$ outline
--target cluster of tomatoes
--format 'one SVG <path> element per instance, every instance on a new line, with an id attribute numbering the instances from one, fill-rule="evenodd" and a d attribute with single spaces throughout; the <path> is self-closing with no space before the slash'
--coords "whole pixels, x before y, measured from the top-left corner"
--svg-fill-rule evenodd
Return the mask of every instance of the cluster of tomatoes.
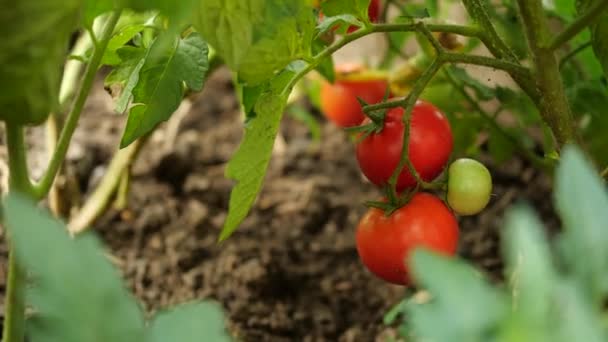
<path id="1" fill-rule="evenodd" d="M 458 159 L 449 165 L 445 184 L 436 181 L 448 165 L 453 146 L 453 139 L 450 123 L 442 112 L 432 104 L 419 100 L 414 106 L 410 117 L 408 153 L 409 160 L 423 182 L 434 182 L 447 191 L 447 205 L 439 196 L 421 190 L 415 178 L 405 166 L 398 176 L 395 188 L 399 195 L 391 210 L 371 207 L 359 223 L 356 234 L 357 249 L 362 262 L 371 272 L 390 283 L 407 285 L 411 283 L 407 265 L 407 257 L 415 248 L 422 247 L 447 255 L 453 255 L 457 252 L 459 231 L 456 215 L 472 215 L 481 211 L 489 202 L 492 185 L 490 173 L 481 163 L 471 159 Z M 356 156 L 362 172 L 372 183 L 387 190 L 390 177 L 398 166 L 402 154 L 405 125 L 403 120 L 404 109 L 399 106 L 384 112 L 381 120 L 372 120 L 365 115 L 358 98 L 369 104 L 379 103 L 384 99 L 390 86 L 386 76 L 378 73 L 370 72 L 361 67 L 348 65 L 337 69 L 335 83 L 323 82 L 321 89 L 321 109 L 327 118 L 340 127 L 369 127 L 364 133 L 356 132 Z"/>

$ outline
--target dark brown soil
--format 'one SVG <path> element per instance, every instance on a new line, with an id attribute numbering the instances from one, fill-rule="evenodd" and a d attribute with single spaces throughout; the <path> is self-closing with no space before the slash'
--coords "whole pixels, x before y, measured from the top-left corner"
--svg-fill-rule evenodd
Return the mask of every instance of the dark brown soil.
<path id="1" fill-rule="evenodd" d="M 150 140 L 134 169 L 128 209 L 118 212 L 112 209 L 94 225 L 111 252 L 119 261 L 129 285 L 149 311 L 194 299 L 215 299 L 224 305 L 231 332 L 242 341 L 375 341 L 394 334 L 394 328 L 382 325 L 383 314 L 402 297 L 405 289 L 386 284 L 376 279 L 359 264 L 354 242 L 354 229 L 365 208 L 362 201 L 377 198 L 380 193 L 361 177 L 347 136 L 335 127 L 322 121 L 322 139 L 319 143 L 312 142 L 306 126 L 287 116 L 280 131 L 284 140 L 277 143 L 263 190 L 254 209 L 236 233 L 224 243 L 218 244 L 217 239 L 225 217 L 232 183 L 223 177 L 224 166 L 240 142 L 242 127 L 238 105 L 233 95 L 228 72 L 219 71 L 209 81 L 204 92 L 194 100 L 191 111 L 181 124 L 179 135 L 165 152 L 162 147 L 167 138 L 162 127 Z M 462 234 L 460 253 L 464 258 L 471 260 L 493 280 L 500 281 L 502 272 L 498 236 L 504 211 L 515 201 L 525 198 L 538 209 L 550 226 L 557 226 L 552 214 L 548 180 L 518 159 L 492 170 L 495 182 L 494 197 L 489 208 L 480 215 L 460 219 Z M 90 187 L 101 172 L 117 143 L 121 119 L 108 110 L 106 95 L 99 89 L 87 107 L 87 112 L 71 153 L 70 162 L 83 187 Z M 6 254 L 3 246 L 1 264 L 6 267 Z M 1 283 L 6 270 L 2 268 Z"/>

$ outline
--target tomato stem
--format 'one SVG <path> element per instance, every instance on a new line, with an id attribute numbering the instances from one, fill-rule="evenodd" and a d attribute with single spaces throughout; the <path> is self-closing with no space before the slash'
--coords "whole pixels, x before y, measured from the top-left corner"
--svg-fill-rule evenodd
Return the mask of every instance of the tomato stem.
<path id="1" fill-rule="evenodd" d="M 525 33 L 532 56 L 533 68 L 537 86 L 542 96 L 538 104 L 541 115 L 551 129 L 559 147 L 571 142 L 578 141 L 575 122 L 567 99 L 556 56 L 554 52 L 546 42 L 552 37 L 545 14 L 541 0 L 518 0 L 520 14 L 525 29 Z"/>
<path id="2" fill-rule="evenodd" d="M 608 7 L 608 0 L 600 0 L 593 3 L 586 12 L 581 15 L 561 32 L 550 41 L 548 45 L 548 50 L 555 50 L 567 42 L 583 30 L 600 18 L 600 16 Z"/>
<path id="3" fill-rule="evenodd" d="M 77 126 L 85 102 L 91 89 L 105 50 L 110 39 L 114 28 L 121 14 L 121 10 L 115 10 L 110 16 L 105 24 L 100 38 L 95 45 L 94 52 L 86 69 L 78 95 L 72 108 L 66 119 L 65 125 L 62 130 L 57 145 L 47 169 L 39 183 L 34 186 L 34 194 L 37 199 L 44 198 L 49 191 L 55 179 L 57 173 L 65 157 L 73 134 Z"/>

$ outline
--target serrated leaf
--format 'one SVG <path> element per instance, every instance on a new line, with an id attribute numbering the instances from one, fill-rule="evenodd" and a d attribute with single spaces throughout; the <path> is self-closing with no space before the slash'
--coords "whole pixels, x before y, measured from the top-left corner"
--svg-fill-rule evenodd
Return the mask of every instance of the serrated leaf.
<path id="1" fill-rule="evenodd" d="M 412 303 L 408 305 L 407 310 L 409 323 L 417 338 L 437 342 L 468 341 L 483 341 L 487 333 L 497 327 L 501 319 L 505 317 L 509 310 L 504 294 L 493 288 L 472 268 L 464 262 L 436 254 L 419 248 L 414 252 L 411 262 L 414 273 L 414 278 L 429 291 L 432 298 L 429 303 L 420 305 Z M 441 322 L 441 329 L 437 328 L 437 322 Z"/>
<path id="2" fill-rule="evenodd" d="M 141 311 L 134 299 L 123 286 L 118 272 L 112 266 L 103 254 L 102 246 L 92 234 L 87 233 L 74 239 L 69 237 L 66 227 L 19 194 L 10 194 L 4 205 L 5 220 L 19 262 L 31 275 L 33 279 L 32 285 L 27 294 L 28 304 L 35 308 L 36 314 L 28 320 L 28 335 L 32 341 L 67 342 L 99 341 L 128 342 L 139 341 L 143 339 L 144 324 Z"/>
<path id="3" fill-rule="evenodd" d="M 153 130 L 159 123 L 167 120 L 178 107 L 184 94 L 184 85 L 195 92 L 201 90 L 208 70 L 208 46 L 198 34 L 192 34 L 185 38 L 177 38 L 172 45 L 168 46 L 157 41 L 151 46 L 150 56 L 155 56 L 155 58 L 147 58 L 140 72 L 139 80 L 133 90 L 133 100 L 134 106 L 130 109 L 125 131 L 122 138 L 120 146 L 124 148 L 137 139 Z"/>
<path id="4" fill-rule="evenodd" d="M 518 319 L 524 322 L 530 330 L 538 329 L 547 331 L 552 323 L 549 319 L 553 302 L 553 286 L 557 282 L 556 273 L 552 263 L 550 250 L 542 231 L 542 224 L 533 212 L 526 207 L 514 208 L 506 214 L 506 236 L 504 246 L 504 255 L 507 265 L 507 271 L 506 275 L 510 280 L 513 297 L 513 306 Z"/>
<path id="5" fill-rule="evenodd" d="M 286 105 L 288 96 L 291 90 L 285 88 L 294 75 L 294 71 L 285 71 L 266 84 L 255 102 L 253 113 L 249 118 L 245 127 L 244 137 L 238 149 L 226 167 L 226 177 L 235 180 L 236 184 L 232 190 L 229 205 L 229 211 L 220 236 L 220 241 L 227 239 L 236 229 L 250 210 L 261 188 L 271 155 L 279 125 Z"/>
<path id="6" fill-rule="evenodd" d="M 215 303 L 211 302 L 201 302 L 181 305 L 170 310 L 157 313 L 150 324 L 146 334 L 146 342 L 167 342 L 171 341 L 188 342 L 228 342 L 232 341 L 225 329 L 224 322 L 223 311 L 221 307 Z"/>
<path id="7" fill-rule="evenodd" d="M 10 121 L 16 124 L 38 124 L 44 121 L 50 112 L 58 109 L 58 97 L 63 65 L 68 52 L 68 41 L 78 22 L 81 2 L 77 0 L 49 0 L 45 1 L 27 0 L 1 1 L 0 6 L 0 64 L 0 78 L 2 85 L 0 92 L 0 121 Z"/>
<path id="8" fill-rule="evenodd" d="M 238 73 L 239 80 L 251 86 L 263 83 L 296 59 L 308 59 L 311 55 L 311 45 L 315 27 L 315 19 L 310 1 L 256 0 L 211 0 L 200 2 L 199 8 L 195 11 L 194 26 L 215 49 L 229 67 Z"/>
<path id="9" fill-rule="evenodd" d="M 608 236 L 605 231 L 608 220 L 608 196 L 605 185 L 598 175 L 594 168 L 577 148 L 568 145 L 563 151 L 560 164 L 556 173 L 555 206 L 561 217 L 565 229 L 562 244 L 568 246 L 562 250 L 564 259 L 571 273 L 575 275 L 577 280 L 592 300 L 597 301 L 604 297 L 608 292 L 608 275 L 606 271 L 608 267 Z"/>
<path id="10" fill-rule="evenodd" d="M 321 7 L 323 14 L 330 17 L 348 14 L 352 15 L 361 20 L 369 23 L 368 13 L 368 9 L 370 4 L 370 0 L 326 0 L 321 3 Z"/>

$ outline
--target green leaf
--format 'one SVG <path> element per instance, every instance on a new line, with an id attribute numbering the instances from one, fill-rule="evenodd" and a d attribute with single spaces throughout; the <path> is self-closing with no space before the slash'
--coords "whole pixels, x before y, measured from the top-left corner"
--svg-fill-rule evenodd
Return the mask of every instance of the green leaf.
<path id="1" fill-rule="evenodd" d="M 591 299 L 597 302 L 608 293 L 608 275 L 606 271 L 608 267 L 608 236 L 605 231 L 608 220 L 608 196 L 605 185 L 593 167 L 578 149 L 568 145 L 562 153 L 561 162 L 557 170 L 556 177 L 555 204 L 565 228 L 562 245 L 568 247 L 562 249 L 562 254 L 570 272 L 575 275 L 577 280 Z"/>
<path id="2" fill-rule="evenodd" d="M 244 137 L 238 149 L 228 164 L 225 172 L 227 177 L 236 181 L 236 184 L 232 190 L 229 205 L 229 212 L 219 239 L 223 241 L 231 235 L 246 216 L 253 204 L 261 188 L 269 161 L 271 156 L 275 138 L 279 128 L 279 124 L 291 89 L 285 89 L 294 75 L 294 71 L 286 70 L 266 84 L 257 99 L 253 108 L 253 112 L 246 124 Z"/>
<path id="3" fill-rule="evenodd" d="M 102 64 L 107 65 L 115 65 L 120 64 L 122 60 L 118 54 L 117 50 L 122 47 L 132 39 L 136 35 L 143 31 L 146 26 L 142 24 L 131 24 L 123 27 L 120 31 L 116 32 L 109 42 L 102 59 Z"/>
<path id="4" fill-rule="evenodd" d="M 321 7 L 323 14 L 329 17 L 341 15 L 345 14 L 349 14 L 354 16 L 359 19 L 365 22 L 369 22 L 368 13 L 368 8 L 370 4 L 370 0 L 326 0 L 321 3 Z"/>
<path id="5" fill-rule="evenodd" d="M 96 17 L 105 13 L 112 11 L 114 7 L 115 0 L 83 0 L 84 7 L 82 13 L 82 17 L 83 25 L 89 29 L 93 28 L 93 23 Z"/>
<path id="6" fill-rule="evenodd" d="M 542 231 L 542 224 L 532 211 L 526 207 L 519 207 L 508 212 L 506 219 L 506 234 L 504 246 L 504 255 L 507 265 L 507 276 L 511 281 L 513 297 L 513 305 L 519 320 L 523 322 L 529 330 L 549 330 L 552 323 L 549 319 L 553 303 L 553 286 L 557 281 L 555 272 L 552 262 L 550 250 Z"/>
<path id="7" fill-rule="evenodd" d="M 68 42 L 71 34 L 77 27 L 81 2 L 77 0 L 49 0 L 43 1 L 27 0 L 1 1 L 0 6 L 0 64 L 0 78 L 2 85 L 0 92 L 0 121 L 8 121 L 18 124 L 40 124 L 45 120 L 50 112 L 58 109 L 58 96 L 63 66 L 68 53 Z"/>
<path id="8" fill-rule="evenodd" d="M 604 77 L 608 80 L 608 11 L 604 10 L 604 13 L 598 18 L 594 24 L 589 27 L 591 32 L 591 39 L 593 50 L 603 69 Z M 578 14 L 581 14 L 588 10 L 591 6 L 605 0 L 580 0 L 576 2 Z"/>
<path id="9" fill-rule="evenodd" d="M 140 72 L 148 57 L 150 49 L 137 48 L 128 46 L 125 46 L 117 51 L 117 54 L 122 62 L 113 70 L 108 75 L 105 80 L 105 86 L 109 86 L 116 85 L 120 87 L 120 94 L 116 101 L 115 111 L 119 113 L 124 113 L 127 109 L 128 104 L 132 97 L 133 90 L 138 83 L 140 76 Z"/>
<path id="10" fill-rule="evenodd" d="M 587 342 L 600 342 L 608 340 L 608 336 L 606 332 L 602 327 L 602 314 L 587 301 L 577 284 L 570 281 L 562 281 L 556 283 L 556 292 L 554 296 L 558 306 L 563 309 L 555 311 L 556 318 L 552 322 L 550 331 L 554 331 L 554 337 L 548 340 L 559 342 L 584 341 Z"/>
<path id="11" fill-rule="evenodd" d="M 120 145 L 122 149 L 138 138 L 150 132 L 161 122 L 167 120 L 178 107 L 184 94 L 184 85 L 195 92 L 202 89 L 208 68 L 208 46 L 198 34 L 192 34 L 185 38 L 177 38 L 172 45 L 161 44 L 157 40 L 151 47 L 150 55 L 157 58 L 147 58 L 139 74 L 139 80 L 133 90 L 133 100 L 134 106 L 130 109 L 127 123 Z"/>
<path id="12" fill-rule="evenodd" d="M 553 9 L 556 14 L 562 18 L 569 21 L 573 19 L 576 13 L 575 4 L 575 0 L 553 0 Z"/>
<path id="13" fill-rule="evenodd" d="M 171 341 L 188 342 L 200 342 L 204 341 L 213 342 L 230 342 L 232 340 L 226 332 L 224 325 L 224 321 L 223 312 L 220 306 L 212 302 L 201 302 L 181 305 L 168 311 L 161 312 L 155 315 L 148 329 L 146 337 L 146 342 L 167 342 Z"/>
<path id="14" fill-rule="evenodd" d="M 331 83 L 335 82 L 335 76 L 334 65 L 333 60 L 331 55 L 324 58 L 321 62 L 316 68 L 316 69 L 325 79 Z M 313 53 L 316 54 L 321 52 L 326 46 L 321 40 L 317 39 L 313 42 Z"/>
<path id="15" fill-rule="evenodd" d="M 119 271 L 115 270 L 106 258 L 101 244 L 92 234 L 87 233 L 74 239 L 69 236 L 65 226 L 37 208 L 33 203 L 18 194 L 10 194 L 6 200 L 4 207 L 6 226 L 10 234 L 14 249 L 21 264 L 31 274 L 33 282 L 27 294 L 28 304 L 34 307 L 37 313 L 28 320 L 28 334 L 32 341 L 80 342 L 87 341 L 97 341 L 130 342 L 143 340 L 144 324 L 141 311 L 134 299 L 121 284 Z"/>
<path id="16" fill-rule="evenodd" d="M 431 16 L 435 17 L 438 15 L 439 5 L 439 1 L 437 0 L 425 0 L 424 2 L 427 9 L 430 15 Z"/>
<path id="17" fill-rule="evenodd" d="M 333 29 L 344 27 L 348 27 L 352 25 L 358 27 L 364 26 L 362 22 L 354 16 L 349 14 L 344 14 L 328 17 L 324 17 L 319 26 L 318 24 L 316 38 L 323 34 Z"/>
<path id="18" fill-rule="evenodd" d="M 500 101 L 503 108 L 514 114 L 522 126 L 527 127 L 536 124 L 542 123 L 542 119 L 537 108 L 533 102 L 527 95 L 520 91 L 516 91 L 510 88 L 499 86 L 497 86 L 495 90 L 496 98 Z"/>
<path id="19" fill-rule="evenodd" d="M 419 305 L 412 303 L 407 307 L 408 319 L 417 337 L 421 340 L 440 342 L 465 341 L 483 341 L 488 333 L 496 328 L 501 319 L 505 317 L 510 310 L 504 294 L 493 288 L 472 268 L 462 261 L 447 258 L 425 250 L 419 249 L 414 252 L 412 259 L 414 276 L 430 293 L 432 297 L 430 303 Z M 437 329 L 439 321 L 441 328 Z"/>
<path id="20" fill-rule="evenodd" d="M 453 77 L 454 77 L 466 86 L 472 89 L 480 100 L 487 101 L 493 99 L 496 95 L 494 89 L 487 86 L 476 79 L 470 76 L 466 70 L 462 68 L 454 66 L 450 66 L 449 71 Z"/>
<path id="21" fill-rule="evenodd" d="M 490 134 L 488 141 L 488 149 L 490 154 L 496 163 L 501 164 L 511 159 L 515 151 L 515 147 L 511 141 L 501 132 L 491 126 L 489 130 Z"/>
<path id="22" fill-rule="evenodd" d="M 194 26 L 218 53 L 232 70 L 237 72 L 240 81 L 249 85 L 257 85 L 271 78 L 277 72 L 281 70 L 294 60 L 299 59 L 307 59 L 311 57 L 311 47 L 316 21 L 310 1 L 256 0 L 209 0 L 200 2 L 199 8 L 195 11 Z"/>

